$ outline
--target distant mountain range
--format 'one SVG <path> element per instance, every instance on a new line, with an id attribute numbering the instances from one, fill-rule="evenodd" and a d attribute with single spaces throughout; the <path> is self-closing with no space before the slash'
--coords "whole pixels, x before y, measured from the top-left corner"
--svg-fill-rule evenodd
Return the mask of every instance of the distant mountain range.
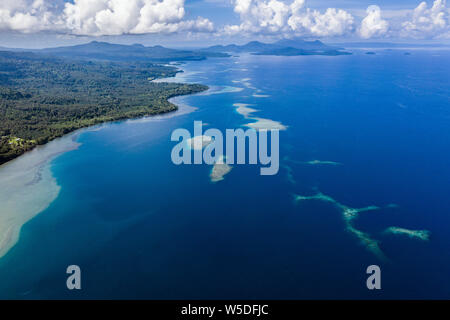
<path id="1" fill-rule="evenodd" d="M 6 48 L 0 47 L 0 51 L 30 52 L 42 55 L 82 60 L 131 61 L 165 62 L 176 61 L 189 61 L 202 60 L 212 57 L 228 57 L 230 53 L 234 54 L 245 53 L 249 53 L 257 55 L 271 55 L 286 56 L 309 55 L 336 55 L 351 54 L 342 50 L 342 48 L 330 46 L 325 44 L 320 41 L 306 41 L 298 39 L 299 40 L 281 40 L 277 42 L 268 44 L 256 41 L 250 42 L 244 45 L 237 45 L 233 44 L 224 46 L 220 45 L 194 50 L 182 50 L 166 48 L 158 45 L 147 47 L 140 44 L 128 45 L 115 44 L 104 42 L 93 41 L 85 44 L 52 48 L 40 49 L 22 49 Z"/>
<path id="2" fill-rule="evenodd" d="M 1 47 L 0 45 L 0 51 L 18 51 L 19 49 L 10 48 L 6 47 Z M 25 51 L 27 50 L 23 50 L 21 51 Z"/>
<path id="3" fill-rule="evenodd" d="M 79 59 L 117 61 L 144 61 L 161 62 L 178 61 L 203 60 L 209 57 L 228 57 L 228 54 L 217 52 L 206 52 L 182 50 L 171 49 L 159 46 L 146 47 L 140 44 L 128 45 L 113 44 L 105 42 L 92 41 L 86 44 L 71 46 L 41 49 L 22 49 L 0 48 L 0 50 L 7 51 L 13 51 L 30 52 L 52 56 L 75 59 Z"/>
<path id="4" fill-rule="evenodd" d="M 79 45 L 41 49 L 24 49 L 0 47 L 0 51 L 27 52 L 81 60 L 132 61 L 166 62 L 175 61 L 191 61 L 202 60 L 213 57 L 227 57 L 231 54 L 235 54 L 248 53 L 256 55 L 294 56 L 305 55 L 345 55 L 352 54 L 343 48 L 381 48 L 392 49 L 409 48 L 432 47 L 446 47 L 449 45 L 441 44 L 414 44 L 398 43 L 376 42 L 354 42 L 334 44 L 325 44 L 318 40 L 312 41 L 308 41 L 300 39 L 284 39 L 273 43 L 265 43 L 257 41 L 252 41 L 246 44 L 242 45 L 231 44 L 227 45 L 216 45 L 201 49 L 184 50 L 167 48 L 159 45 L 146 47 L 140 44 L 128 45 L 115 44 L 104 42 L 93 41 L 89 43 Z"/>
<path id="5" fill-rule="evenodd" d="M 219 45 L 206 48 L 201 51 L 206 52 L 246 53 L 251 53 L 257 55 L 273 55 L 284 56 L 307 55 L 341 55 L 350 54 L 350 53 L 342 50 L 342 48 L 330 46 L 318 40 L 314 41 L 307 41 L 299 39 L 295 40 L 284 39 L 274 43 L 269 44 L 256 41 L 250 42 L 244 45 L 237 45 L 233 44 L 225 46 Z"/>

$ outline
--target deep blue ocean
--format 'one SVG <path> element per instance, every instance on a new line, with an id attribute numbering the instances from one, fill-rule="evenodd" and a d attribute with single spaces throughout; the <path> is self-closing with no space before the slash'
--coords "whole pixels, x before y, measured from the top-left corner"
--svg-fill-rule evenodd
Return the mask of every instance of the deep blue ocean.
<path id="1" fill-rule="evenodd" d="M 60 155 L 51 161 L 51 171 L 61 189 L 56 200 L 22 227 L 19 241 L 0 261 L 0 298 L 36 299 L 49 298 L 249 299 L 369 299 L 450 298 L 450 50 L 378 50 L 374 56 L 356 50 L 353 55 L 332 57 L 321 56 L 278 57 L 244 55 L 237 57 L 212 59 L 184 64 L 180 81 L 207 84 L 211 89 L 205 94 L 184 97 L 175 101 L 198 108 L 195 112 L 167 118 L 118 122 L 105 125 L 94 131 L 85 130 L 76 137 L 80 148 Z M 174 165 L 170 158 L 175 142 L 169 141 L 172 130 L 183 127 L 192 132 L 194 120 L 201 120 L 210 128 L 227 129 L 239 128 L 250 121 L 235 111 L 234 103 L 251 104 L 259 117 L 281 122 L 289 128 L 280 133 L 280 172 L 274 176 L 261 176 L 256 165 L 234 165 L 223 181 L 211 183 L 209 165 Z M 359 213 L 352 226 L 377 242 L 386 259 L 381 259 L 347 227 L 337 203 L 352 209 L 376 206 L 380 209 Z M 75 264 L 82 269 L 82 291 L 69 291 L 66 287 L 66 267 Z M 368 290 L 366 268 L 373 264 L 381 266 L 381 290 Z M 429 240 L 385 232 L 391 226 L 414 230 L 429 230 Z M 295 201 L 296 195 L 313 196 L 320 192 L 336 202 L 316 200 Z"/>

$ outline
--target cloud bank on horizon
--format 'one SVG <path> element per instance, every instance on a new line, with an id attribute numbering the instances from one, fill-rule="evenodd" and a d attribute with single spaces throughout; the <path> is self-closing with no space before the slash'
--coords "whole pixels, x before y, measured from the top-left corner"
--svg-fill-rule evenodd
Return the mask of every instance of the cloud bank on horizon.
<path id="1" fill-rule="evenodd" d="M 446 4 L 446 0 L 436 0 L 432 3 L 422 2 L 410 10 L 399 19 L 389 19 L 383 16 L 383 11 L 378 5 L 370 5 L 366 10 L 364 16 L 356 16 L 345 9 L 335 8 L 328 8 L 322 11 L 309 8 L 305 0 L 229 0 L 235 15 L 239 17 L 239 23 L 217 26 L 209 19 L 201 16 L 191 19 L 186 18 L 185 0 L 74 0 L 57 5 L 48 0 L 2 0 L 0 4 L 0 30 L 27 33 L 46 32 L 82 36 L 104 36 L 134 34 L 206 33 L 217 37 L 238 35 L 243 36 L 305 37 L 358 37 L 363 39 L 384 38 L 435 39 L 450 39 L 450 10 Z"/>

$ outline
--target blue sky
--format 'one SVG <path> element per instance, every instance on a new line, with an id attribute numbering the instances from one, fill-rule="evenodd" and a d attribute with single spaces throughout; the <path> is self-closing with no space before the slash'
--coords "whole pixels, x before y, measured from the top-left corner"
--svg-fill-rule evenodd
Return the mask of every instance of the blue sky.
<path id="1" fill-rule="evenodd" d="M 445 0 L 430 0 L 424 2 L 413 0 L 245 0 L 48 0 L 0 0 L 0 46 L 36 48 L 81 43 L 93 40 L 108 41 L 119 43 L 142 43 L 146 45 L 161 44 L 174 47 L 190 47 L 216 43 L 241 43 L 251 40 L 273 41 L 278 39 L 299 37 L 307 39 L 320 39 L 333 42 L 348 41 L 434 42 L 450 43 L 450 9 Z"/>

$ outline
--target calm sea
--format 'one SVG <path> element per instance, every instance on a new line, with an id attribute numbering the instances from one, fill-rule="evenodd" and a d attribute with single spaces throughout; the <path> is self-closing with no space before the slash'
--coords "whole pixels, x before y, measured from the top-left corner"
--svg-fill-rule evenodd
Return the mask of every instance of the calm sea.
<path id="1" fill-rule="evenodd" d="M 175 99 L 178 103 L 196 107 L 197 111 L 176 116 L 111 123 L 92 131 L 82 131 L 76 138 L 80 146 L 51 160 L 48 165 L 61 191 L 48 207 L 23 226 L 18 243 L 0 260 L 0 298 L 139 298 L 162 299 L 229 298 L 271 299 L 314 298 L 450 298 L 450 52 L 443 50 L 399 50 L 378 50 L 375 56 L 356 51 L 352 56 L 325 57 L 317 56 L 291 57 L 244 56 L 187 63 L 182 68 L 186 71 L 175 80 L 207 84 L 211 89 L 208 93 Z M 174 166 L 171 161 L 171 132 L 177 128 L 185 128 L 193 132 L 193 120 L 202 120 L 208 128 L 239 128 L 252 121 L 236 112 L 235 103 L 249 104 L 258 111 L 255 116 L 281 122 L 289 128 L 280 133 L 280 172 L 274 176 L 259 176 L 259 165 L 235 165 L 223 181 L 212 183 L 210 179 L 211 165 Z M 366 287 L 366 267 L 373 264 L 381 266 L 383 290 L 369 291 Z M 82 291 L 66 290 L 66 268 L 74 263 L 82 269 Z M 388 227 L 430 231 L 429 240 L 385 232 Z M 344 219 L 343 208 L 364 208 L 377 205 L 377 210 L 362 212 L 350 224 Z M 328 201 L 317 199 L 295 201 L 296 196 L 313 196 L 320 193 L 329 197 Z M 372 251 L 369 244 L 378 244 L 384 258 Z M 356 233 L 361 231 L 370 241 L 363 241 Z M 32 198 L 33 192 L 22 196 Z"/>

